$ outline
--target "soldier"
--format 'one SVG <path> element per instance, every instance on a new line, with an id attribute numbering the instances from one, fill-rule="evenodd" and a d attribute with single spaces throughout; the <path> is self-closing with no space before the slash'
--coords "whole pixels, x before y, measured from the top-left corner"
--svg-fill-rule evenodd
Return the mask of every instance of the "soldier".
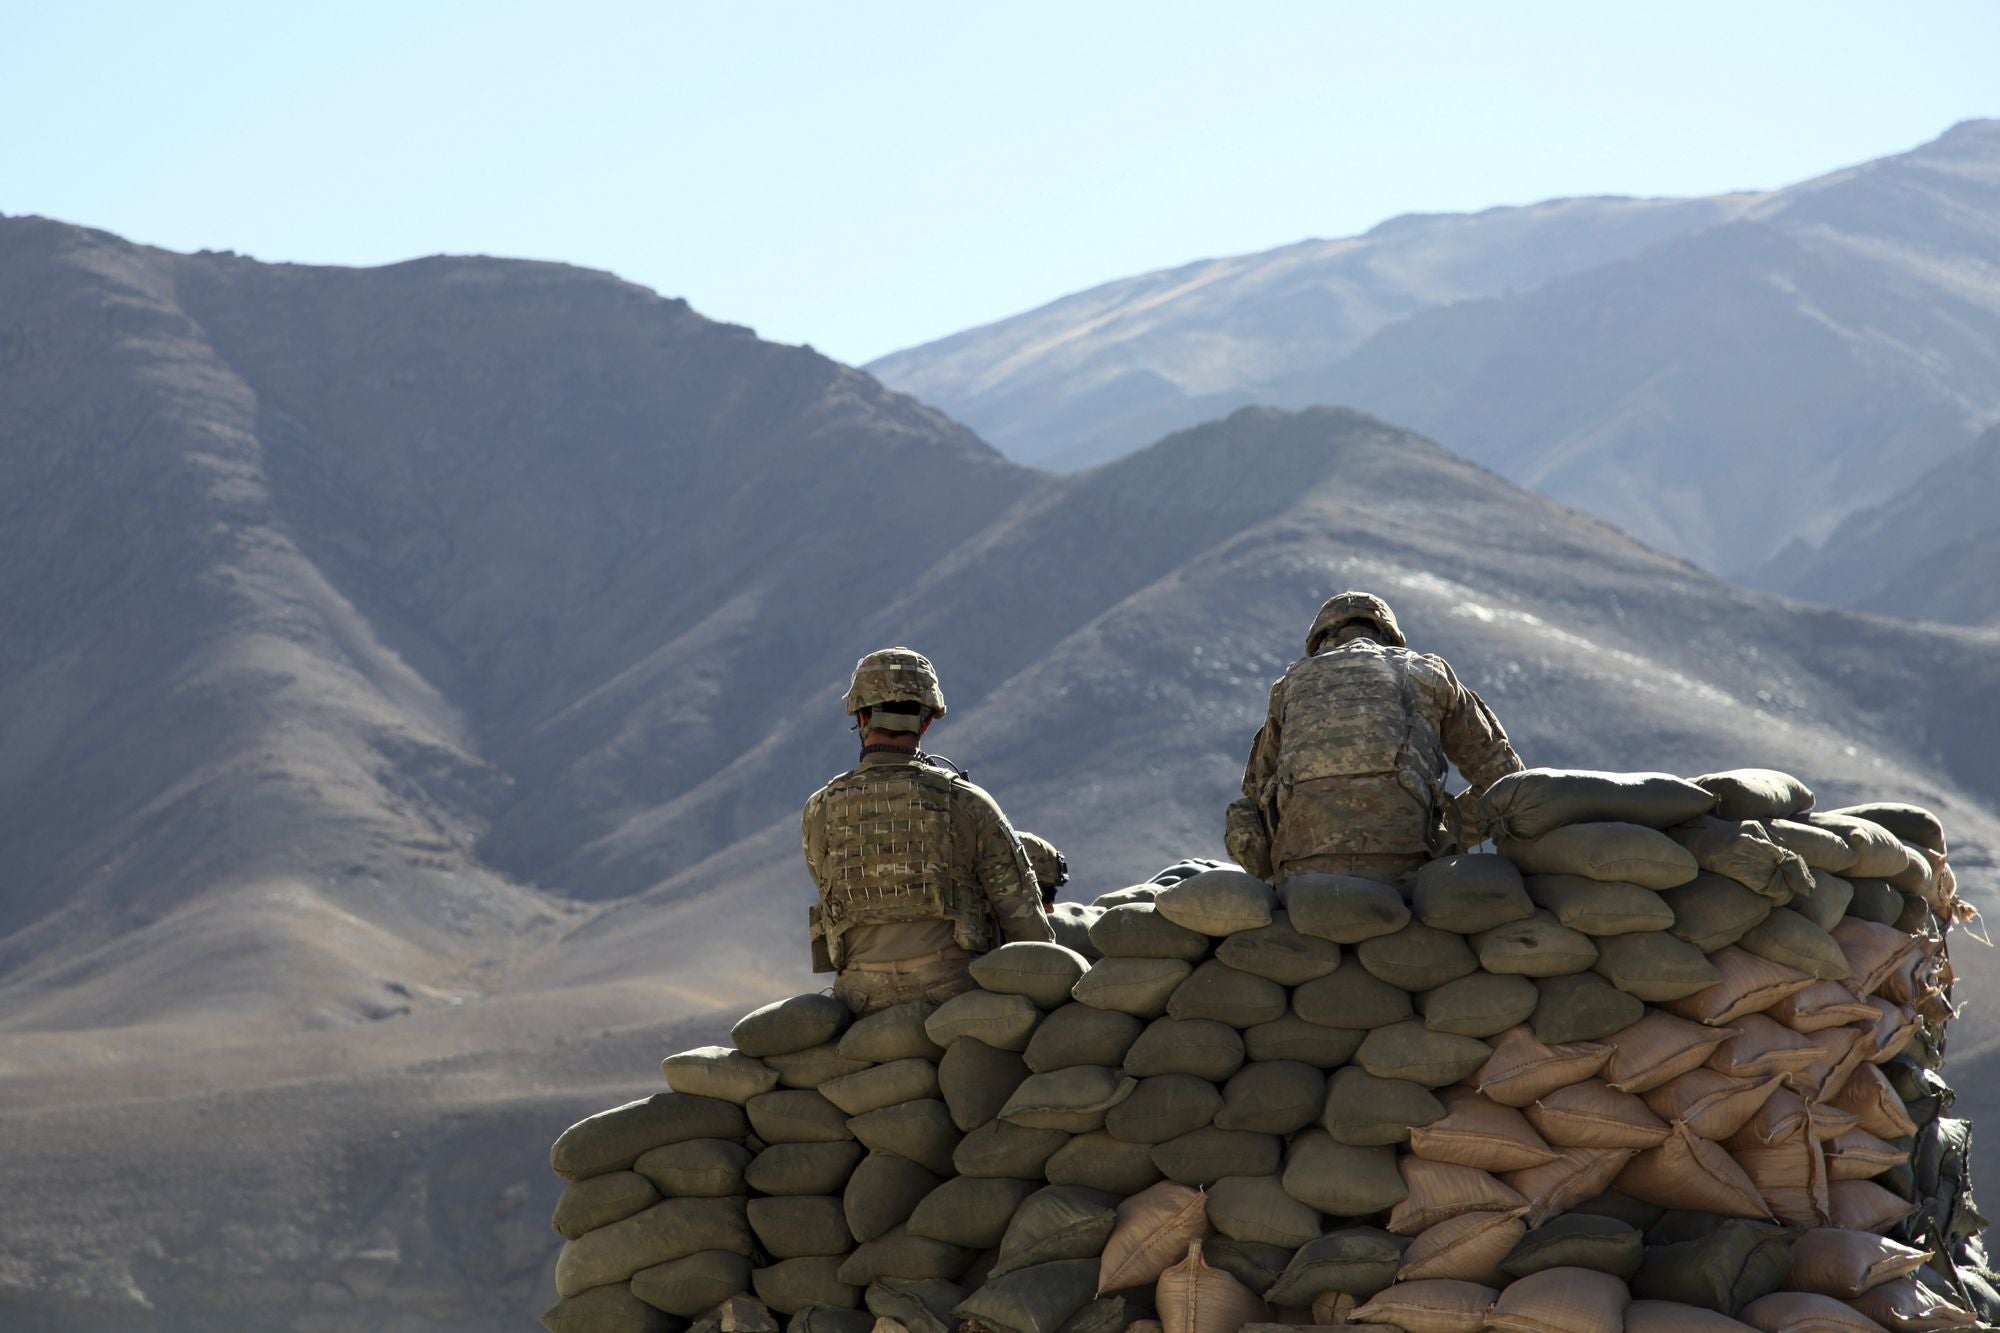
<path id="1" fill-rule="evenodd" d="M 1478 842 L 1466 836 L 1464 813 L 1492 781 L 1523 767 L 1497 718 L 1474 691 L 1461 684 L 1443 658 L 1412 652 L 1388 605 L 1370 593 L 1346 592 L 1324 603 L 1308 635 L 1306 657 L 1292 664 L 1271 689 L 1267 719 L 1253 742 L 1239 798 L 1227 809 L 1226 846 L 1245 870 L 1276 882 L 1307 871 L 1363 876 L 1396 884 L 1432 857 Z M 1472 785 L 1457 804 L 1442 791 L 1448 759 Z"/>
<path id="2" fill-rule="evenodd" d="M 1018 836 L 1026 852 L 1037 881 L 1045 910 L 1054 910 L 1059 889 L 1069 880 L 1067 858 L 1054 845 L 1038 835 L 1025 830 L 1017 830 Z"/>
<path id="3" fill-rule="evenodd" d="M 862 740 L 860 763 L 810 796 L 801 819 L 804 856 L 822 901 L 811 912 L 816 970 L 838 970 L 833 992 L 859 1014 L 918 999 L 940 1001 L 970 989 L 969 960 L 1005 941 L 1054 939 L 1027 853 L 992 796 L 917 747 L 930 722 L 946 712 L 933 664 L 912 649 L 897 647 L 869 653 L 857 663 L 845 703 Z"/>

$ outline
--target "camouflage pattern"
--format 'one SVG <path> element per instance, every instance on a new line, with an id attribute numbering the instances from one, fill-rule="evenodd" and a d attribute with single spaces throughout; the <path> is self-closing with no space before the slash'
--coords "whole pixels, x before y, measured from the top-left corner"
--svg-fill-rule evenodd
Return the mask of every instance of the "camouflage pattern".
<path id="1" fill-rule="evenodd" d="M 1471 839 L 1459 835 L 1461 806 L 1443 792 L 1447 761 L 1456 763 L 1475 793 L 1522 766 L 1496 717 L 1475 692 L 1462 685 L 1444 659 L 1358 638 L 1299 660 L 1272 687 L 1266 721 L 1254 740 L 1239 799 L 1227 811 L 1225 839 L 1232 857 L 1248 870 L 1278 882 L 1308 870 L 1393 879 Z"/>
<path id="2" fill-rule="evenodd" d="M 841 971 L 833 986 L 833 994 L 857 1014 L 871 1013 L 913 1000 L 939 1003 L 975 988 L 976 984 L 969 971 L 970 955 L 957 950 L 960 956 L 930 959 L 904 968 L 865 969 L 856 967 Z"/>
<path id="3" fill-rule="evenodd" d="M 1018 835 L 1034 871 L 1045 905 L 1053 904 L 1059 888 L 1067 882 L 1069 875 L 1066 857 L 1054 845 L 1038 835 L 1024 830 L 1018 830 Z"/>
<path id="4" fill-rule="evenodd" d="M 1324 602 L 1307 637 L 1306 654 L 1310 658 L 1345 625 L 1358 621 L 1370 623 L 1380 631 L 1379 639 L 1390 646 L 1407 647 L 1407 640 L 1387 603 L 1373 594 L 1357 591 L 1347 591 Z"/>
<path id="5" fill-rule="evenodd" d="M 813 914 L 813 934 L 834 969 L 935 953 L 942 945 L 980 954 L 1002 941 L 1053 939 L 1033 870 L 1020 841 L 991 795 L 916 751 L 877 751 L 809 797 L 802 820 L 803 852 L 821 899 Z"/>
<path id="6" fill-rule="evenodd" d="M 928 658 L 907 647 L 893 647 L 868 653 L 857 662 L 845 700 L 846 713 L 851 716 L 863 709 L 890 702 L 918 703 L 934 718 L 944 717 L 946 707 L 937 673 Z"/>

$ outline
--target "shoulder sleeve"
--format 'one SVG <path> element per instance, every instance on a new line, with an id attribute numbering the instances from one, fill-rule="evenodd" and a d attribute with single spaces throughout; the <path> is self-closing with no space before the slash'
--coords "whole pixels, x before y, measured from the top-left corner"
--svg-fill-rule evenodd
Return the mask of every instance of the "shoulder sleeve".
<path id="1" fill-rule="evenodd" d="M 990 905 L 1001 937 L 1008 942 L 1028 940 L 1052 942 L 1055 937 L 1043 906 L 1039 886 L 1025 851 L 1004 813 L 988 793 L 967 781 L 956 784 L 970 805 L 975 832 L 972 867 L 982 892 Z"/>
<path id="2" fill-rule="evenodd" d="M 1281 677 L 1270 688 L 1265 721 L 1253 739 L 1242 782 L 1242 795 L 1254 803 L 1260 803 L 1266 798 L 1268 785 L 1275 779 L 1279 752 L 1281 744 L 1285 678 Z"/>
<path id="3" fill-rule="evenodd" d="M 1447 755 L 1469 783 L 1468 793 L 1473 800 L 1500 777 L 1524 768 L 1495 713 L 1474 690 L 1462 684 L 1444 659 L 1430 656 L 1450 684 L 1449 703 L 1439 732 Z"/>
<path id="4" fill-rule="evenodd" d="M 821 868 L 824 848 L 824 824 L 823 809 L 825 789 L 821 788 L 809 797 L 802 812 L 801 825 L 802 849 L 809 873 L 817 886 L 824 887 Z"/>

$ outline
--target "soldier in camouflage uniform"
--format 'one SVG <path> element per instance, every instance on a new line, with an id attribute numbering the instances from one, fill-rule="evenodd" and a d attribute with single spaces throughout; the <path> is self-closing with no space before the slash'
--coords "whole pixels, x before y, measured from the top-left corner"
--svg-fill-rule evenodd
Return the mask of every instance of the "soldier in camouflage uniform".
<path id="1" fill-rule="evenodd" d="M 1018 829 L 1017 833 L 1036 877 L 1045 909 L 1055 908 L 1059 889 L 1069 878 L 1066 857 L 1053 844 L 1036 834 Z"/>
<path id="2" fill-rule="evenodd" d="M 1411 652 L 1389 606 L 1371 594 L 1348 591 L 1325 602 L 1308 635 L 1307 652 L 1271 689 L 1267 719 L 1254 740 L 1239 798 L 1227 811 L 1226 844 L 1232 857 L 1249 871 L 1276 882 L 1307 871 L 1363 876 L 1397 884 L 1430 859 L 1479 840 L 1466 834 L 1465 812 L 1492 781 L 1523 767 L 1496 716 L 1441 657 Z M 1448 759 L 1472 786 L 1454 803 L 1442 790 Z"/>
<path id="3" fill-rule="evenodd" d="M 923 753 L 917 744 L 930 723 L 946 709 L 933 664 L 913 650 L 898 647 L 870 653 L 858 662 L 845 702 L 863 742 L 859 764 L 810 796 L 802 818 L 803 853 L 821 899 L 811 914 L 816 970 L 838 970 L 833 992 L 859 1014 L 918 999 L 939 1001 L 971 989 L 970 959 L 1005 941 L 1054 939 L 1035 876 L 1021 842 L 993 798 L 953 769 Z"/>

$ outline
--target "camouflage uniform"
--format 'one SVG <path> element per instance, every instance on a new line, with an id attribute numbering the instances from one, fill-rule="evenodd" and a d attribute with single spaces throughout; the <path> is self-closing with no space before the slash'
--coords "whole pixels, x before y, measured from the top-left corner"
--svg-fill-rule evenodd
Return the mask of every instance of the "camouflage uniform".
<path id="1" fill-rule="evenodd" d="M 858 766 L 832 780 L 809 798 L 802 819 L 803 852 L 821 900 L 811 913 L 816 968 L 838 971 L 833 993 L 860 1014 L 915 999 L 941 1000 L 970 989 L 969 960 L 1005 940 L 1053 940 L 1032 868 L 1017 837 L 993 797 L 932 757 L 898 745 L 865 746 Z M 908 714 L 883 713 L 877 705 L 892 702 L 922 703 L 925 717 L 943 715 L 944 704 L 929 662 L 908 649 L 889 649 L 863 657 L 847 699 L 850 714 L 869 708 L 871 729 L 921 730 Z"/>
<path id="2" fill-rule="evenodd" d="M 1412 652 L 1386 603 L 1366 593 L 1348 593 L 1327 601 L 1308 636 L 1307 651 L 1271 689 L 1267 719 L 1253 742 L 1242 785 L 1243 796 L 1228 808 L 1226 845 L 1244 868 L 1277 882 L 1306 871 L 1356 875 L 1396 882 L 1461 840 L 1462 812 L 1493 780 L 1523 767 L 1496 717 L 1475 692 L 1461 683 L 1443 658 Z M 1456 804 L 1442 790 L 1448 759 L 1472 785 Z M 1342 627 L 1359 620 L 1373 625 L 1376 637 L 1327 646 Z"/>
<path id="3" fill-rule="evenodd" d="M 1016 830 L 1037 880 L 1045 907 L 1053 908 L 1057 897 L 1057 891 L 1069 880 L 1067 858 L 1054 845 L 1038 835 L 1025 830 Z"/>

